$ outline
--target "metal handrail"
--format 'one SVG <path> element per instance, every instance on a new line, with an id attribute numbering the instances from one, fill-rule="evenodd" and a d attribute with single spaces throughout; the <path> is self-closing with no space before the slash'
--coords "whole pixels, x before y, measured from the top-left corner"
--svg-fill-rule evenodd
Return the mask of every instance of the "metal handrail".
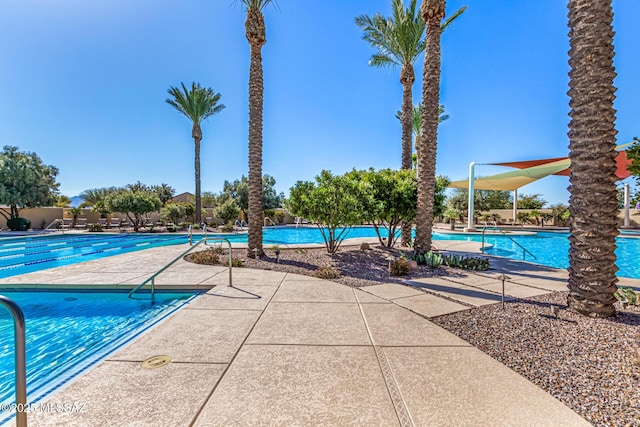
<path id="1" fill-rule="evenodd" d="M 48 230 L 51 226 L 59 222 L 63 222 L 63 220 L 61 219 L 56 219 L 53 221 L 39 232 L 38 234 L 41 234 Z M 63 230 L 64 232 L 64 229 Z"/>
<path id="2" fill-rule="evenodd" d="M 507 235 L 504 231 L 498 228 L 495 229 L 501 233 L 501 234 L 509 239 L 523 250 L 523 260 L 526 260 L 526 256 L 525 253 L 529 253 L 534 259 L 538 258 L 531 252 L 524 247 L 511 237 Z M 482 244 L 481 251 L 484 252 L 485 238 L 485 231 L 487 227 L 485 226 L 482 231 Z"/>
<path id="3" fill-rule="evenodd" d="M 0 295 L 0 304 L 6 307 L 12 315 L 14 322 L 15 348 L 15 369 L 16 417 L 16 427 L 27 427 L 27 417 L 26 366 L 25 322 L 24 313 L 16 302 L 4 296 Z"/>
<path id="4" fill-rule="evenodd" d="M 229 287 L 233 287 L 232 280 L 232 248 L 231 243 L 228 239 L 220 237 L 210 237 L 208 238 L 204 238 L 194 245 L 192 246 L 162 268 L 133 289 L 129 292 L 128 297 L 133 299 L 133 294 L 150 282 L 151 288 L 151 301 L 155 301 L 155 278 L 167 269 L 201 244 L 206 245 L 208 241 L 226 241 L 229 247 L 229 268 L 228 266 L 229 274 Z"/>

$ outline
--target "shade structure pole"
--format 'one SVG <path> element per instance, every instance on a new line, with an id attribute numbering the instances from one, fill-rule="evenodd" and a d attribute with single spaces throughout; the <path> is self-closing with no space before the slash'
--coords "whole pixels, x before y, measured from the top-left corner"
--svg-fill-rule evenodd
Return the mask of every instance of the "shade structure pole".
<path id="1" fill-rule="evenodd" d="M 469 188 L 468 205 L 468 219 L 467 228 L 464 229 L 464 231 L 475 231 L 473 217 L 474 219 L 474 187 L 475 175 L 474 177 L 475 169 L 475 162 L 471 162 L 469 166 L 469 183 L 468 190 Z"/>
<path id="2" fill-rule="evenodd" d="M 513 192 L 513 223 L 515 224 L 517 220 L 517 209 L 518 211 L 517 202 L 517 198 L 518 196 L 517 189 L 514 189 Z"/>
<path id="3" fill-rule="evenodd" d="M 624 227 L 629 227 L 630 225 L 630 201 L 629 184 L 625 182 L 624 187 Z"/>

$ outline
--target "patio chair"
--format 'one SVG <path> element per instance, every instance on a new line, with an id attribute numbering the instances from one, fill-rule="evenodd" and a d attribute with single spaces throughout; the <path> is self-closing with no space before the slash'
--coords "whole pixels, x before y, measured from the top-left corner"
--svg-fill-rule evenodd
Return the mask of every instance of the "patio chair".
<path id="1" fill-rule="evenodd" d="M 76 224 L 74 228 L 79 229 L 86 229 L 87 227 L 87 219 L 85 218 L 78 218 L 76 222 Z"/>
<path id="2" fill-rule="evenodd" d="M 112 228 L 120 228 L 121 224 L 120 219 L 121 218 L 115 217 L 111 219 L 109 226 L 110 230 Z"/>
<path id="3" fill-rule="evenodd" d="M 60 228 L 64 230 L 68 230 L 72 228 L 72 219 L 62 219 L 60 225 L 61 223 Z"/>
<path id="4" fill-rule="evenodd" d="M 107 223 L 107 219 L 105 218 L 99 218 L 98 220 L 98 224 L 104 229 L 106 229 L 108 225 Z"/>

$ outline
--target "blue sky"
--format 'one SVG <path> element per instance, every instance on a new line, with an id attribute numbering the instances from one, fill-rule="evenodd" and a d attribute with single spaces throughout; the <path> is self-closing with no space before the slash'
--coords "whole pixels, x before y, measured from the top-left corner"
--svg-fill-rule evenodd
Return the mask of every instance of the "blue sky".
<path id="1" fill-rule="evenodd" d="M 164 102 L 169 86 L 196 81 L 221 93 L 226 109 L 203 124 L 202 187 L 204 191 L 221 191 L 224 180 L 233 180 L 247 173 L 248 85 L 249 49 L 244 33 L 244 11 L 231 0 L 93 0 L 0 0 L 0 58 L 0 135 L 2 144 L 36 152 L 46 163 L 58 166 L 61 192 L 71 197 L 89 188 L 128 184 L 139 180 L 147 184 L 168 183 L 179 192 L 194 191 L 193 146 L 190 123 Z M 268 42 L 263 49 L 265 90 L 263 171 L 275 177 L 277 190 L 286 192 L 298 180 L 311 180 L 324 168 L 340 174 L 353 168 L 398 168 L 400 164 L 400 124 L 394 116 L 400 106 L 402 90 L 397 69 L 376 69 L 367 65 L 373 51 L 362 39 L 353 17 L 361 14 L 390 13 L 390 0 L 278 0 L 279 7 L 265 10 Z M 568 154 L 568 37 L 566 1 L 448 0 L 449 13 L 466 4 L 469 10 L 443 34 L 441 102 L 452 117 L 439 128 L 437 172 L 454 180 L 466 178 L 469 162 L 484 163 L 564 156 Z M 640 135 L 640 79 L 636 78 L 640 64 L 636 20 L 640 13 L 640 4 L 632 0 L 614 0 L 618 138 L 620 144 Z M 567 177 L 551 177 L 521 189 L 520 193 L 540 193 L 549 203 L 568 202 Z M 422 57 L 416 64 L 415 102 L 421 99 Z M 486 175 L 510 169 L 478 165 L 477 174 Z"/>

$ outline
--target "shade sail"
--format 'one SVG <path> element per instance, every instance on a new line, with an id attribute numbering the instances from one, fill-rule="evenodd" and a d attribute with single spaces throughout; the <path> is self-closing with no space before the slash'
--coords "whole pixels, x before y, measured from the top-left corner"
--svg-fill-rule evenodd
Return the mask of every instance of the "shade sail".
<path id="1" fill-rule="evenodd" d="M 523 169 L 555 162 L 567 158 L 552 158 L 546 159 L 524 161 L 492 163 L 489 165 L 501 166 L 505 166 L 519 169 Z M 618 179 L 624 179 L 630 177 L 630 172 L 628 171 L 628 167 L 632 162 L 632 160 L 627 158 L 626 151 L 620 151 L 615 158 L 617 168 L 615 173 Z M 556 175 L 569 176 L 569 169 L 567 164 L 567 168 L 552 175 Z"/>
<path id="2" fill-rule="evenodd" d="M 547 176 L 552 175 L 569 167 L 570 162 L 568 158 L 551 162 L 528 168 L 485 177 L 478 178 L 474 180 L 474 188 L 478 190 L 507 190 L 512 191 Z M 451 188 L 468 188 L 469 184 L 469 180 L 461 180 L 459 181 L 451 182 L 448 187 Z"/>
<path id="3" fill-rule="evenodd" d="M 484 177 L 478 178 L 474 180 L 474 188 L 480 190 L 507 190 L 512 191 L 537 180 L 550 175 L 558 175 L 569 176 L 569 171 L 570 161 L 568 157 L 563 158 L 554 158 L 524 161 L 493 163 L 489 165 L 504 166 L 516 168 L 521 170 Z M 630 176 L 628 169 L 628 165 L 632 164 L 632 159 L 627 158 L 625 149 L 635 142 L 630 142 L 616 146 L 616 150 L 620 150 L 615 159 L 617 167 L 615 174 L 620 179 L 624 179 Z M 449 184 L 448 188 L 468 188 L 469 184 L 468 179 L 453 182 Z"/>

